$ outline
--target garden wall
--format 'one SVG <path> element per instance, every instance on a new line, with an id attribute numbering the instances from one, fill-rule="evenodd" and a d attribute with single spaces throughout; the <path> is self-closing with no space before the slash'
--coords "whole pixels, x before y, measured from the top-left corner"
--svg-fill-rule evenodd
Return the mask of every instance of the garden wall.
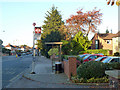
<path id="1" fill-rule="evenodd" d="M 69 80 L 73 74 L 73 76 L 77 75 L 77 64 L 76 66 L 77 61 L 75 56 L 70 56 L 69 55 L 68 60 L 64 60 L 63 62 L 64 66 L 64 73 L 68 76 Z"/>

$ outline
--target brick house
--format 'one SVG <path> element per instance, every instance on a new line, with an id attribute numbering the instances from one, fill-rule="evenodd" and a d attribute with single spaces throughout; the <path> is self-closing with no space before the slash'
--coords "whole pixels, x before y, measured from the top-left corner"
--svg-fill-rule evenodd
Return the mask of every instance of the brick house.
<path id="1" fill-rule="evenodd" d="M 107 49 L 111 50 L 110 54 L 113 54 L 113 44 L 114 46 L 113 41 L 113 37 L 117 37 L 118 36 L 118 32 L 117 34 L 107 33 L 108 34 L 104 33 L 96 33 L 92 39 L 92 42 L 91 49 Z"/>

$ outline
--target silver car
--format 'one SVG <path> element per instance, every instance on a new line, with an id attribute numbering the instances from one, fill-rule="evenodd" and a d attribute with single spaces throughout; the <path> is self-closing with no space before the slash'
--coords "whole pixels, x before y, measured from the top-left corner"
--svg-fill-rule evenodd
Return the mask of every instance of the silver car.
<path id="1" fill-rule="evenodd" d="M 120 64 L 120 57 L 108 57 L 101 62 L 106 63 L 119 62 Z"/>

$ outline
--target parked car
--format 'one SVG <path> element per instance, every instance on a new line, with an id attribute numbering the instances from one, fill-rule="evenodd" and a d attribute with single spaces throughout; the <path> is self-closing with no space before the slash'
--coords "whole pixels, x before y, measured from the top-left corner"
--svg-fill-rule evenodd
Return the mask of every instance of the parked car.
<path id="1" fill-rule="evenodd" d="M 84 57 L 90 54 L 83 54 L 81 55 L 77 55 L 81 58 L 85 58 Z"/>
<path id="2" fill-rule="evenodd" d="M 27 54 L 26 53 L 22 53 L 23 56 Z"/>
<path id="3" fill-rule="evenodd" d="M 91 54 L 89 55 L 88 55 L 83 58 L 83 62 L 92 61 L 99 57 L 103 57 L 103 55 L 95 54 Z"/>
<path id="4" fill-rule="evenodd" d="M 109 63 L 116 62 L 120 62 L 120 57 L 108 57 L 101 62 L 105 63 Z"/>
<path id="5" fill-rule="evenodd" d="M 97 61 L 102 61 L 106 58 L 108 57 L 106 56 L 102 56 L 104 57 L 99 57 L 96 59 L 94 60 Z"/>
<path id="6" fill-rule="evenodd" d="M 97 53 L 97 54 L 101 55 L 105 55 L 102 53 Z"/>

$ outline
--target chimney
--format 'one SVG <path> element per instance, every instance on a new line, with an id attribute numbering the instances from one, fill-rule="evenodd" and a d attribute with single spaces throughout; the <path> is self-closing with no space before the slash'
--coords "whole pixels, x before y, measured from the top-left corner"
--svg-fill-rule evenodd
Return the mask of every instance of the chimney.
<path id="1" fill-rule="evenodd" d="M 112 30 L 111 28 L 111 32 L 112 34 Z"/>

